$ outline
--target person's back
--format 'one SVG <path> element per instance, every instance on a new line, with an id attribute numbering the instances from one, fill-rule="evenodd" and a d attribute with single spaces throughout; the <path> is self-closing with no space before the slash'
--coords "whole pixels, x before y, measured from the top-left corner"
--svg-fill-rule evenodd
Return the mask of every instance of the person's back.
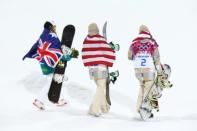
<path id="1" fill-rule="evenodd" d="M 83 43 L 82 55 L 82 59 L 85 67 L 88 67 L 89 69 L 90 78 L 94 80 L 97 87 L 96 93 L 92 102 L 89 109 L 89 113 L 90 115 L 99 116 L 102 114 L 100 113 L 107 113 L 109 110 L 109 104 L 107 103 L 106 96 L 106 84 L 108 75 L 108 71 L 107 68 L 113 66 L 113 62 L 115 59 L 115 54 L 112 48 L 108 45 L 106 40 L 103 36 L 99 35 L 99 30 L 96 24 L 94 23 L 93 23 L 89 25 L 88 30 L 88 35 L 85 39 Z"/>
<path id="2" fill-rule="evenodd" d="M 129 49 L 128 54 L 128 59 L 134 61 L 134 66 L 136 78 L 139 80 L 140 84 L 140 89 L 137 102 L 137 111 L 139 112 L 140 109 L 144 98 L 148 95 L 148 93 L 154 84 L 154 82 L 156 74 L 158 71 L 157 67 L 161 68 L 160 67 L 160 57 L 158 49 L 158 46 L 156 42 L 152 37 L 149 30 L 145 25 L 141 25 L 139 30 L 139 34 L 133 41 Z"/>
<path id="3" fill-rule="evenodd" d="M 55 21 L 46 21 L 44 24 L 44 29 L 39 38 L 36 42 L 28 52 L 23 58 L 23 60 L 26 58 L 30 58 L 37 59 L 39 63 L 43 74 L 43 78 L 45 79 L 45 84 L 42 85 L 43 87 L 36 97 L 36 98 L 33 103 L 35 106 L 42 110 L 46 109 L 45 108 L 45 103 L 49 101 L 48 98 L 48 93 L 52 78 L 53 72 L 54 74 L 55 67 L 59 60 L 63 58 L 64 56 L 64 55 L 61 48 L 61 44 L 59 39 L 56 34 L 56 26 L 54 22 Z M 66 104 L 66 103 L 65 99 L 62 98 L 58 103 L 54 103 L 58 105 L 62 105 Z"/>

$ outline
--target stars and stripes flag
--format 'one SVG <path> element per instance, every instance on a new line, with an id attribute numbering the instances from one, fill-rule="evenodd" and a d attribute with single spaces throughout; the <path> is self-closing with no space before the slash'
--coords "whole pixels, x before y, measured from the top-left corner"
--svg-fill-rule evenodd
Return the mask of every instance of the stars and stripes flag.
<path id="1" fill-rule="evenodd" d="M 82 58 L 84 65 L 85 66 L 89 66 L 101 64 L 111 67 L 112 67 L 115 59 L 115 52 L 107 43 L 105 38 L 99 35 L 95 35 L 93 36 L 87 36 L 85 40 L 84 41 L 82 51 Z"/>

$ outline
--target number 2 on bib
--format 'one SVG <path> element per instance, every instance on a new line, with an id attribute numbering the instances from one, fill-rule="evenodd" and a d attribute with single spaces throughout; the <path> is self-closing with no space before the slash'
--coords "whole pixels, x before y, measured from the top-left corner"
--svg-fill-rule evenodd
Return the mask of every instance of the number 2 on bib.
<path id="1" fill-rule="evenodd" d="M 151 55 L 147 54 L 139 54 L 141 55 L 137 55 L 135 58 L 135 68 L 150 68 L 154 69 L 155 67 L 154 66 L 153 57 L 152 59 Z"/>
<path id="2" fill-rule="evenodd" d="M 141 64 L 142 68 L 144 66 L 146 66 L 146 59 L 141 59 Z"/>

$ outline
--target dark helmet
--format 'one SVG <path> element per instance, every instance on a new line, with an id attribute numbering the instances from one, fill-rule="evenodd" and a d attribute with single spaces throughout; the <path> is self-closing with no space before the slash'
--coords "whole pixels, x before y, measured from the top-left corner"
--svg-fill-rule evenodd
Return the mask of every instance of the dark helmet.
<path id="1" fill-rule="evenodd" d="M 51 30 L 52 26 L 55 26 L 55 22 L 53 21 L 46 21 L 44 25 L 44 28 L 50 30 Z"/>

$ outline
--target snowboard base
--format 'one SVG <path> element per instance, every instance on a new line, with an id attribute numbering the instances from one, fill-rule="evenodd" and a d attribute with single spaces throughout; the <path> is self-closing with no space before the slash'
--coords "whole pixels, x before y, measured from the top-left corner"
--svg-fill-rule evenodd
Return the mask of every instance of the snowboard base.
<path id="1" fill-rule="evenodd" d="M 48 97 L 50 101 L 54 103 L 58 103 L 60 96 L 62 86 L 63 82 L 63 81 L 65 70 L 67 66 L 67 61 L 64 60 L 60 60 L 55 68 L 55 73 L 54 71 L 53 77 L 50 88 L 48 93 Z M 74 37 L 75 31 L 75 27 L 72 25 L 67 25 L 64 29 L 63 31 L 61 43 L 61 47 L 66 47 L 71 48 L 73 39 Z"/>

